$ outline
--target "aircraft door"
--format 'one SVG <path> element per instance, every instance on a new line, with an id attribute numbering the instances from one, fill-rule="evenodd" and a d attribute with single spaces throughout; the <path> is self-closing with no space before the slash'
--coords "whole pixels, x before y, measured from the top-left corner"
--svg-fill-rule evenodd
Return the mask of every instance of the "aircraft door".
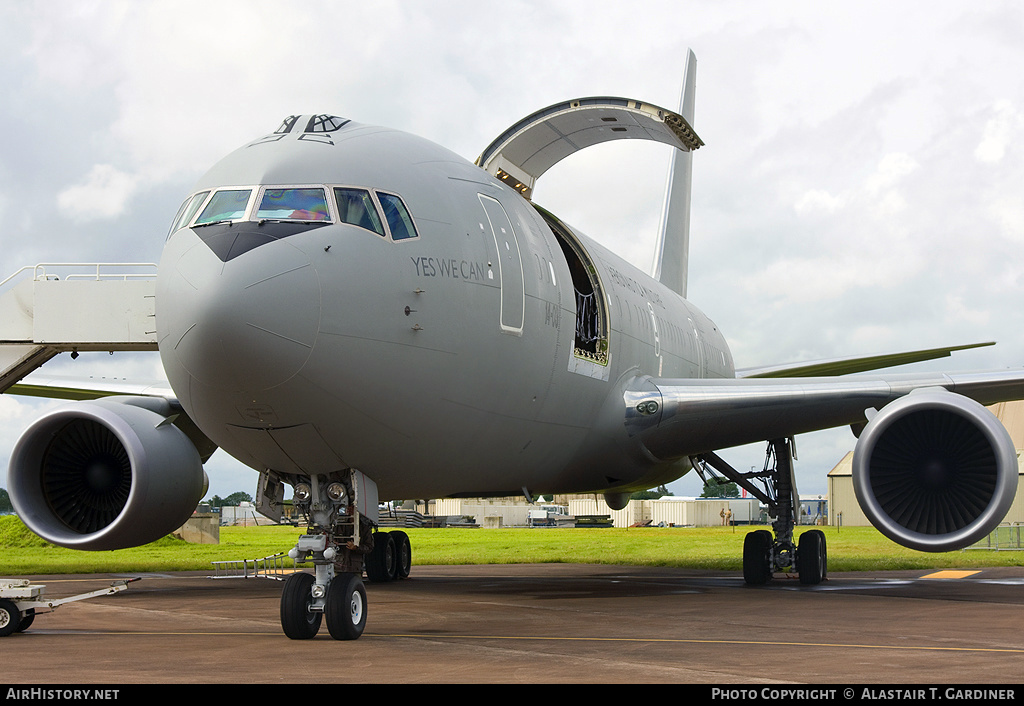
<path id="1" fill-rule="evenodd" d="M 499 202 L 495 199 L 482 194 L 478 194 L 492 234 L 495 247 L 500 281 L 501 297 L 500 326 L 503 331 L 520 335 L 523 331 L 525 307 L 525 285 L 521 254 L 517 237 L 507 214 Z"/>

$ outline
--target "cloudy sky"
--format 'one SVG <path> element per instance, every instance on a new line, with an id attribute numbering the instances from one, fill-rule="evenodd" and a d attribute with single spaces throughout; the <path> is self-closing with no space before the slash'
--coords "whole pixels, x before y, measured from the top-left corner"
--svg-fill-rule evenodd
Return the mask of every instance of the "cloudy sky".
<path id="1" fill-rule="evenodd" d="M 725 331 L 739 367 L 989 340 L 1000 344 L 923 368 L 998 368 L 1024 365 L 1024 266 L 1024 80 L 1024 10 L 1017 2 L 692 2 L 525 1 L 336 2 L 38 2 L 0 0 L 0 278 L 28 263 L 63 261 L 158 261 L 168 223 L 197 178 L 217 159 L 296 113 L 329 113 L 415 132 L 472 159 L 503 129 L 536 109 L 572 97 L 615 94 L 675 108 L 687 47 L 699 57 L 695 128 L 706 144 L 695 156 L 689 296 Z M 643 268 L 649 270 L 670 154 L 662 144 L 620 143 L 592 148 L 555 167 L 537 185 L 534 199 Z M 825 474 L 853 445 L 848 429 L 798 438 L 800 491 L 825 493 Z M 49 372 L 160 377 L 158 355 L 102 354 L 48 363 Z M 4 466 L 19 432 L 49 403 L 2 395 L 0 402 L 0 465 Z M 255 476 L 219 451 L 208 465 L 212 493 L 254 492 Z M 722 454 L 742 470 L 763 463 L 761 446 Z M 686 478 L 670 486 L 678 495 L 698 493 L 700 484 Z"/>

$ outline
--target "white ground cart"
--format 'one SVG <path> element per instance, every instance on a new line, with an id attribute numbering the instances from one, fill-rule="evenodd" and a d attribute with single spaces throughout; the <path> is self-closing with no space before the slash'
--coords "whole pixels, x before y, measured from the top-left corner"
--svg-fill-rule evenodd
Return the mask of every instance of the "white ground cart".
<path id="1" fill-rule="evenodd" d="M 121 579 L 112 583 L 109 587 L 77 595 L 51 600 L 45 598 L 45 585 L 32 583 L 26 579 L 8 579 L 0 578 L 0 638 L 28 629 L 38 614 L 52 612 L 61 605 L 103 595 L 110 595 L 127 589 L 129 583 L 140 580 L 139 578 Z"/>

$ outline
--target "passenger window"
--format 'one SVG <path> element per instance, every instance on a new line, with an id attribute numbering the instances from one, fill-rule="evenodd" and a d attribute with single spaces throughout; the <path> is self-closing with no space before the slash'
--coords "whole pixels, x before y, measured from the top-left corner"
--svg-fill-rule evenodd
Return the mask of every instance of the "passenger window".
<path id="1" fill-rule="evenodd" d="M 269 188 L 264 191 L 256 216 L 258 220 L 328 221 L 330 219 L 324 190 L 320 188 Z"/>
<path id="2" fill-rule="evenodd" d="M 382 206 L 393 240 L 402 240 L 417 237 L 417 233 L 409 213 L 401 199 L 397 196 L 384 193 L 376 192 Z"/>
<path id="3" fill-rule="evenodd" d="M 243 190 L 225 190 L 216 192 L 197 221 L 196 225 L 210 224 L 223 221 L 240 219 L 244 216 L 249 197 L 251 193 L 251 189 Z"/>
<path id="4" fill-rule="evenodd" d="M 175 219 L 169 232 L 172 233 L 185 226 L 190 222 L 209 194 L 209 191 L 203 191 L 186 200 L 182 205 Z"/>
<path id="5" fill-rule="evenodd" d="M 385 236 L 385 231 L 376 208 L 368 191 L 363 189 L 345 188 L 336 187 L 334 191 L 341 222 L 358 226 L 376 233 L 381 236 Z"/>

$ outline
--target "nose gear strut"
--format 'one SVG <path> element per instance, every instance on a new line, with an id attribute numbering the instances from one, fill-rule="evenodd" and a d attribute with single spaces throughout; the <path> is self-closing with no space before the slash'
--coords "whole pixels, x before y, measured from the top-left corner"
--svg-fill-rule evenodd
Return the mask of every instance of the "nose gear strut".
<path id="1" fill-rule="evenodd" d="M 313 562 L 314 574 L 299 571 L 288 577 L 282 592 L 280 612 L 283 631 L 290 639 L 310 639 L 316 635 L 324 618 L 332 638 L 339 640 L 357 640 L 364 631 L 367 615 L 367 596 L 362 580 L 364 561 L 368 580 L 374 583 L 408 577 L 411 563 L 411 549 L 408 537 L 403 531 L 375 532 L 377 496 L 375 483 L 360 472 L 351 470 L 322 475 L 277 477 L 294 485 L 293 503 L 307 520 L 307 533 L 301 536 L 288 555 L 298 562 Z"/>

